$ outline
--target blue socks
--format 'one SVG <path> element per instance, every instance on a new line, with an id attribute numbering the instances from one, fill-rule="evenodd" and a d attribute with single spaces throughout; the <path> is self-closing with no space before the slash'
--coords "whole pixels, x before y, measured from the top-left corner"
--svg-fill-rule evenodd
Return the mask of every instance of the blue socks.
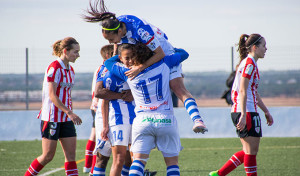
<path id="1" fill-rule="evenodd" d="M 202 118 L 201 117 L 198 109 L 197 106 L 196 102 L 194 98 L 189 98 L 184 101 L 184 105 L 186 109 L 189 114 L 191 119 L 194 121 L 197 119 L 198 119 L 203 122 Z"/>

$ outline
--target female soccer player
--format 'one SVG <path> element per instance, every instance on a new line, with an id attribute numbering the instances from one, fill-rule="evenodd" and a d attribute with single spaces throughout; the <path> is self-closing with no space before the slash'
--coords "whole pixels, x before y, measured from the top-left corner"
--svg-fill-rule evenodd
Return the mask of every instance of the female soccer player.
<path id="1" fill-rule="evenodd" d="M 242 34 L 239 43 L 240 63 L 238 67 L 232 89 L 231 98 L 232 96 L 233 103 L 231 111 L 231 116 L 237 132 L 244 149 L 236 153 L 217 171 L 213 171 L 208 175 L 213 176 L 222 176 L 226 175 L 243 163 L 247 176 L 257 176 L 257 171 L 256 156 L 259 148 L 260 138 L 262 137 L 261 124 L 261 120 L 259 115 L 257 112 L 257 106 L 260 107 L 265 114 L 266 119 L 269 126 L 273 125 L 273 118 L 257 92 L 257 90 L 260 78 L 257 65 L 258 58 L 263 58 L 267 49 L 266 46 L 266 42 L 265 38 L 258 34 L 252 34 L 250 35 Z"/>
<path id="2" fill-rule="evenodd" d="M 65 169 L 66 175 L 78 175 L 77 165 L 75 160 L 76 140 L 76 130 L 74 124 L 79 126 L 82 122 L 79 116 L 72 112 L 72 107 L 71 90 L 74 85 L 75 74 L 73 68 L 70 64 L 70 62 L 74 63 L 79 56 L 80 47 L 78 42 L 73 37 L 69 37 L 56 41 L 53 45 L 53 55 L 58 56 L 57 60 L 51 63 L 46 70 L 43 85 L 43 99 L 42 108 L 39 114 L 38 118 L 41 118 L 42 151 L 42 154 L 33 161 L 24 176 L 37 175 L 42 168 L 54 158 L 58 140 L 60 141 L 65 157 Z"/>
<path id="3" fill-rule="evenodd" d="M 115 56 L 109 59 L 105 63 L 106 68 L 115 75 L 128 83 L 133 95 L 136 105 L 135 109 L 136 115 L 132 127 L 132 143 L 131 150 L 133 153 L 134 160 L 130 168 L 129 175 L 137 175 L 142 176 L 151 150 L 156 147 L 162 152 L 167 166 L 167 174 L 180 175 L 178 164 L 178 156 L 181 149 L 182 149 L 176 119 L 173 113 L 173 106 L 170 92 L 169 83 L 170 71 L 173 66 L 177 66 L 188 57 L 188 53 L 181 49 L 177 49 L 176 53 L 171 55 L 166 56 L 160 61 L 143 70 L 133 79 L 129 79 L 125 72 L 130 70 L 118 63 L 118 58 L 123 59 L 132 59 L 134 65 L 144 64 L 148 59 L 152 57 L 153 52 L 143 44 L 134 45 L 128 44 L 122 44 L 120 48 L 120 56 Z M 197 120 L 201 120 L 200 115 Z"/>
<path id="4" fill-rule="evenodd" d="M 101 136 L 101 134 L 103 127 L 103 123 L 107 124 L 108 128 L 107 118 L 103 118 L 102 112 L 108 113 L 108 107 L 104 111 L 101 107 L 104 102 L 109 103 L 110 99 L 114 103 L 114 107 L 110 107 L 110 115 L 113 116 L 117 114 L 116 116 L 120 118 L 120 115 L 125 116 L 127 114 L 120 114 L 123 112 L 119 110 L 121 110 L 123 106 L 122 105 L 120 109 L 115 107 L 116 102 L 133 101 L 131 93 L 115 91 L 115 80 L 110 78 L 108 75 L 108 72 L 104 65 L 99 66 L 99 72 L 97 76 L 97 81 L 95 91 L 95 96 L 99 98 L 97 111 L 96 114 L 96 133 L 97 139 L 96 152 L 98 152 L 97 157 L 97 161 L 93 173 L 94 176 L 102 175 L 105 174 L 106 166 L 112 150 L 113 150 L 113 166 L 111 170 L 111 175 L 115 175 L 114 171 L 118 173 L 117 175 L 121 175 L 120 171 L 122 170 L 122 173 L 126 172 L 129 168 L 131 163 L 131 158 L 129 157 L 127 165 L 122 168 L 124 162 L 120 161 L 116 167 L 116 159 L 122 159 L 126 157 L 124 156 L 120 157 L 120 156 L 116 149 L 124 147 L 122 146 L 118 147 L 115 142 L 116 147 L 111 147 L 110 142 L 105 142 Z M 104 61 L 113 56 L 113 52 L 114 48 L 113 45 L 106 45 L 101 48 L 101 55 Z M 122 130 L 120 137 L 126 138 Z M 123 126 L 119 124 L 120 119 L 118 121 L 118 125 Z M 119 86 L 118 89 L 122 89 Z M 116 108 L 116 111 L 112 110 Z M 126 152 L 126 146 L 125 148 L 125 154 Z M 129 136 L 126 137 L 129 139 Z"/>
<path id="5" fill-rule="evenodd" d="M 105 39 L 106 39 L 111 43 L 128 43 L 133 44 L 142 43 L 146 44 L 148 48 L 154 52 L 153 56 L 142 65 L 136 65 L 126 72 L 126 75 L 132 79 L 137 75 L 143 70 L 149 66 L 157 62 L 162 59 L 165 55 L 169 55 L 175 53 L 173 46 L 169 42 L 167 37 L 165 33 L 158 28 L 153 25 L 148 23 L 144 20 L 132 15 L 125 15 L 117 17 L 112 13 L 108 12 L 104 4 L 104 0 L 96 0 L 94 6 L 90 3 L 90 9 L 86 12 L 88 12 L 90 16 L 84 16 L 84 19 L 88 22 L 101 22 L 102 28 L 102 33 Z M 192 115 L 194 111 L 197 111 L 197 118 L 200 114 L 198 110 L 196 102 L 189 91 L 184 86 L 182 74 L 181 65 L 173 67 L 170 73 L 170 86 L 173 91 L 176 95 L 184 104 L 190 115 Z M 197 133 L 199 132 L 203 133 L 207 130 L 203 122 L 204 121 L 199 121 L 192 117 L 194 124 L 193 130 Z"/>

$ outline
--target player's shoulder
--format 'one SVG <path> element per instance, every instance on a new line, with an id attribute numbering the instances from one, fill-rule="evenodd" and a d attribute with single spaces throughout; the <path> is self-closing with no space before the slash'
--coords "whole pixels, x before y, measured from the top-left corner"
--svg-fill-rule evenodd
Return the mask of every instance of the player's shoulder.
<path id="1" fill-rule="evenodd" d="M 62 68 L 62 67 L 59 62 L 60 61 L 54 60 L 56 61 L 51 62 L 48 67 L 47 69 L 47 73 L 49 70 L 56 70 Z"/>

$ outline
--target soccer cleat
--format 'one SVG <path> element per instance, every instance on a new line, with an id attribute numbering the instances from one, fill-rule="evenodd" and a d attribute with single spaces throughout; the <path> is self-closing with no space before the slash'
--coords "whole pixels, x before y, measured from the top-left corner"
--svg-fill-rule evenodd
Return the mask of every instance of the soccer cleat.
<path id="1" fill-rule="evenodd" d="M 219 176 L 218 173 L 218 171 L 213 171 L 209 173 L 209 176 Z"/>
<path id="2" fill-rule="evenodd" d="M 93 176 L 93 173 L 89 172 L 89 176 Z"/>
<path id="3" fill-rule="evenodd" d="M 149 171 L 149 169 L 146 169 L 144 172 L 144 176 L 155 176 L 157 173 L 157 171 Z"/>
<path id="4" fill-rule="evenodd" d="M 83 173 L 89 173 L 91 170 L 91 168 L 89 168 L 83 167 Z"/>
<path id="5" fill-rule="evenodd" d="M 205 134 L 203 133 L 208 132 L 208 130 L 204 124 L 204 122 L 199 119 L 196 119 L 194 122 L 193 131 L 196 133 L 200 133 Z"/>

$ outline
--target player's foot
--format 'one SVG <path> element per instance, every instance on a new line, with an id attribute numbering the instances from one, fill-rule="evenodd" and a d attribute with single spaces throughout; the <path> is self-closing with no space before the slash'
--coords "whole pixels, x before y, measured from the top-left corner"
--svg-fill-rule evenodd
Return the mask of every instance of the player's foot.
<path id="1" fill-rule="evenodd" d="M 208 130 L 204 124 L 204 122 L 199 119 L 196 119 L 194 122 L 193 131 L 196 133 L 200 133 L 205 134 L 203 133 L 208 132 Z"/>
<path id="2" fill-rule="evenodd" d="M 209 173 L 209 176 L 219 176 L 218 173 L 218 171 L 213 171 Z"/>
<path id="3" fill-rule="evenodd" d="M 93 173 L 89 172 L 89 176 L 93 176 Z"/>
<path id="4" fill-rule="evenodd" d="M 91 168 L 89 168 L 83 167 L 83 173 L 89 173 L 91 170 Z"/>
<path id="5" fill-rule="evenodd" d="M 154 176 L 158 173 L 155 171 L 149 171 L 149 169 L 146 169 L 144 172 L 144 176 Z"/>

